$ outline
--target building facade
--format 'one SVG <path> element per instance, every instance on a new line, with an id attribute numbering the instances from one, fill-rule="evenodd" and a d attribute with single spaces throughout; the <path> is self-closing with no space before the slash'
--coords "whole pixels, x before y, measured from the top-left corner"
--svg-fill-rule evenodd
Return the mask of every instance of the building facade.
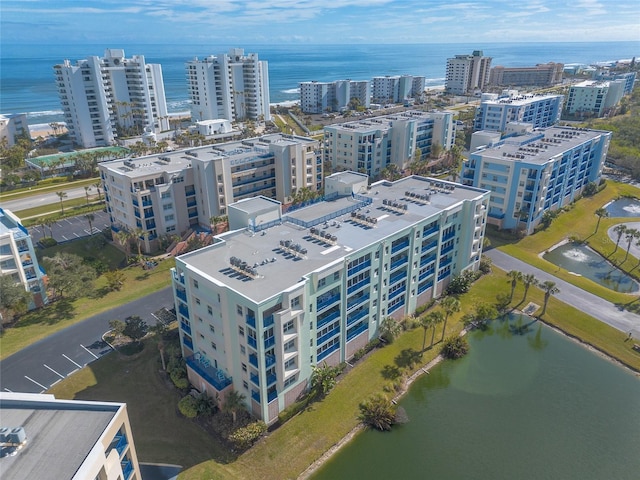
<path id="1" fill-rule="evenodd" d="M 449 112 L 435 112 L 407 111 L 402 113 L 371 118 L 357 121 L 324 126 L 324 159 L 334 168 L 361 172 L 376 178 L 386 166 L 395 164 L 399 170 L 404 170 L 415 158 L 417 149 L 420 149 L 420 160 L 425 160 L 431 152 L 432 144 L 437 143 L 446 151 L 453 146 L 455 139 L 455 130 L 453 122 L 453 114 Z"/>
<path id="2" fill-rule="evenodd" d="M 127 59 L 123 49 L 106 49 L 104 57 L 91 56 L 72 65 L 68 59 L 62 64 L 54 66 L 57 87 L 67 129 L 72 139 L 78 144 L 86 148 L 112 145 L 119 135 L 143 134 L 145 127 L 157 133 L 169 129 L 168 114 L 165 96 L 161 65 L 157 64 L 147 64 L 140 54 Z"/>
<path id="3" fill-rule="evenodd" d="M 445 91 L 448 93 L 462 95 L 473 95 L 482 91 L 485 86 L 489 83 L 490 69 L 492 58 L 484 56 L 482 51 L 476 50 L 470 55 L 457 55 L 453 58 L 447 59 L 445 82 Z"/>
<path id="4" fill-rule="evenodd" d="M 9 276 L 18 284 L 24 286 L 25 290 L 31 293 L 32 298 L 29 307 L 31 309 L 45 305 L 48 301 L 45 282 L 46 274 L 39 265 L 31 237 L 27 229 L 21 224 L 20 219 L 8 210 L 0 208 L 0 276 Z"/>
<path id="5" fill-rule="evenodd" d="M 601 81 L 610 81 L 621 80 L 624 82 L 623 95 L 629 95 L 632 93 L 636 80 L 637 72 L 617 73 L 607 69 L 599 69 L 594 72 L 594 79 Z"/>
<path id="6" fill-rule="evenodd" d="M 461 177 L 462 183 L 491 191 L 488 215 L 488 222 L 502 229 L 516 229 L 530 234 L 541 221 L 545 212 L 556 210 L 566 205 L 579 196 L 588 182 L 599 182 L 611 138 L 611 132 L 555 126 L 518 137 L 509 137 L 488 147 L 471 153 L 469 159 L 464 163 Z"/>
<path id="7" fill-rule="evenodd" d="M 492 68 L 490 72 L 489 84 L 493 86 L 536 86 L 540 87 L 556 85 L 562 83 L 564 68 L 564 64 L 551 62 L 546 64 L 538 64 L 532 67 L 511 67 L 497 66 Z"/>
<path id="8" fill-rule="evenodd" d="M 254 53 L 245 54 L 243 49 L 235 48 L 224 54 L 208 56 L 200 60 L 196 58 L 186 63 L 189 98 L 191 102 L 191 116 L 193 121 L 224 119 L 234 122 L 250 120 L 255 121 L 270 121 L 268 62 L 258 60 L 258 54 Z"/>
<path id="9" fill-rule="evenodd" d="M 566 112 L 570 115 L 582 116 L 601 117 L 611 109 L 618 105 L 624 94 L 624 90 L 626 85 L 626 80 L 622 79 L 618 80 L 606 81 L 587 80 L 571 86 L 568 94 L 566 106 Z"/>
<path id="10" fill-rule="evenodd" d="M 0 114 L 0 141 L 6 139 L 8 148 L 14 145 L 17 137 L 25 136 L 26 138 L 30 138 L 30 133 L 27 120 L 27 115 L 23 113 L 19 114 Z"/>
<path id="11" fill-rule="evenodd" d="M 371 90 L 370 81 L 339 80 L 332 82 L 321 82 L 313 81 L 300 83 L 300 107 L 303 112 L 308 113 L 317 114 L 327 112 L 336 112 L 348 109 L 352 99 L 357 99 L 359 105 L 366 108 L 370 107 Z"/>
<path id="12" fill-rule="evenodd" d="M 381 104 L 390 103 L 399 103 L 403 101 L 423 94 L 425 89 L 425 77 L 412 76 L 408 75 L 400 76 L 380 76 L 372 78 L 372 94 L 373 102 Z"/>
<path id="13" fill-rule="evenodd" d="M 500 95 L 496 94 L 482 94 L 480 105 L 476 110 L 474 125 L 474 130 L 490 130 L 504 132 L 507 124 L 511 122 L 529 123 L 535 128 L 544 128 L 554 125 L 560 120 L 564 96 L 552 94 L 519 94 L 517 90 L 505 91 Z"/>
<path id="14" fill-rule="evenodd" d="M 257 417 L 270 424 L 308 388 L 313 366 L 324 364 L 334 365 L 352 358 L 356 351 L 378 335 L 380 322 L 388 317 L 398 320 L 414 311 L 417 306 L 441 294 L 455 274 L 479 268 L 489 195 L 487 191 L 422 177 L 406 177 L 393 183 L 384 181 L 368 186 L 366 175 L 343 171 L 326 178 L 325 201 L 282 215 L 278 204 L 265 198 L 248 199 L 230 207 L 230 223 L 240 222 L 210 246 L 176 258 L 176 266 L 172 272 L 181 343 L 191 384 L 222 402 L 232 389 L 246 395 L 246 407 Z M 250 228 L 238 228 L 242 222 Z"/>
<path id="15" fill-rule="evenodd" d="M 141 474 L 129 419 L 126 404 L 75 400 L 60 400 L 49 394 L 8 393 L 3 391 L 0 395 L 0 416 L 2 420 L 0 431 L 3 452 L 2 465 L 2 480 L 60 479 L 83 480 L 89 479 L 104 480 L 141 480 Z"/>
<path id="16" fill-rule="evenodd" d="M 314 191 L 321 190 L 323 175 L 322 159 L 319 142 L 309 138 L 279 134 L 271 134 L 256 138 L 177 151 L 133 159 L 124 159 L 99 163 L 99 169 L 110 219 L 113 230 L 141 231 L 145 233 L 145 251 L 152 249 L 158 236 L 180 234 L 196 226 L 210 227 L 210 218 L 228 214 L 227 206 L 242 199 L 262 195 L 285 202 L 299 189 L 304 188 Z"/>

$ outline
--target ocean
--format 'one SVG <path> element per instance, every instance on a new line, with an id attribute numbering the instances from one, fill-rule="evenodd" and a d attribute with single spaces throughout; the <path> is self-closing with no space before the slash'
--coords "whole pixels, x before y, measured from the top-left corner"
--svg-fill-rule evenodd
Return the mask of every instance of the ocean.
<path id="1" fill-rule="evenodd" d="M 147 63 L 161 63 L 169 112 L 173 113 L 189 111 L 184 62 L 194 58 L 227 52 L 232 47 L 244 48 L 246 53 L 257 53 L 260 59 L 269 62 L 270 103 L 298 100 L 298 83 L 304 81 L 330 81 L 342 79 L 369 80 L 375 76 L 406 74 L 427 77 L 427 86 L 444 85 L 446 59 L 459 54 L 469 54 L 474 50 L 482 50 L 485 55 L 493 57 L 492 66 L 524 66 L 550 62 L 588 64 L 640 57 L 640 42 L 599 42 L 595 43 L 515 43 L 459 44 L 310 45 L 303 44 L 289 45 L 168 45 L 146 44 L 104 45 L 79 44 L 67 45 L 45 45 L 3 44 L 0 60 L 0 113 L 27 113 L 29 125 L 38 125 L 63 120 L 53 73 L 53 66 L 68 58 L 73 63 L 90 55 L 103 56 L 105 48 L 123 48 L 127 56 L 144 55 Z"/>

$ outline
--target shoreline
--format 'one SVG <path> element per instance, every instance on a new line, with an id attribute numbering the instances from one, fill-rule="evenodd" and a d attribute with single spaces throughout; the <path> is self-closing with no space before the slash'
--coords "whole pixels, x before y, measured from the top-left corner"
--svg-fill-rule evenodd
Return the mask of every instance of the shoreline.
<path id="1" fill-rule="evenodd" d="M 350 431 L 335 444 L 332 446 L 300 474 L 296 480 L 307 480 L 314 474 L 329 460 L 344 447 L 356 437 L 359 433 L 367 428 L 364 424 L 360 423 Z M 640 379 L 640 371 L 618 359 L 612 356 L 595 346 L 563 330 L 559 327 L 544 320 L 539 317 L 528 315 L 529 317 L 533 318 L 572 341 L 579 344 L 593 353 L 608 361 L 622 368 L 626 369 L 636 377 Z M 432 368 L 442 362 L 445 359 L 439 353 L 435 358 L 422 367 L 417 369 L 405 382 L 402 389 L 392 400 L 394 404 L 403 397 L 409 390 L 412 384 L 424 374 L 429 374 Z M 516 309 L 512 309 L 511 312 L 520 313 L 526 315 L 523 311 Z M 459 336 L 465 336 L 468 330 L 464 329 L 460 332 Z"/>

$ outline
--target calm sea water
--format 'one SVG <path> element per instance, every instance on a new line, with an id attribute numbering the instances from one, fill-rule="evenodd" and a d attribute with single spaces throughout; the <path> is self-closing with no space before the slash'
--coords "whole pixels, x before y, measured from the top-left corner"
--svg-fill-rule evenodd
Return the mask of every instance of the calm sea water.
<path id="1" fill-rule="evenodd" d="M 258 53 L 260 59 L 269 62 L 270 100 L 274 103 L 298 99 L 297 89 L 299 82 L 312 80 L 331 81 L 340 79 L 367 80 L 374 76 L 402 74 L 427 76 L 427 86 L 444 85 L 446 59 L 458 54 L 470 54 L 473 50 L 482 49 L 485 55 L 493 57 L 492 65 L 521 66 L 550 62 L 579 63 L 603 62 L 640 56 L 640 42 L 606 42 L 600 43 L 433 44 L 388 45 L 244 45 L 245 52 Z M 52 67 L 68 58 L 73 63 L 90 55 L 103 56 L 105 48 L 123 48 L 127 56 L 144 55 L 148 63 L 162 64 L 166 95 L 170 112 L 187 111 L 188 105 L 184 63 L 190 59 L 228 51 L 231 46 L 213 45 L 86 45 L 18 45 L 4 44 L 0 61 L 0 113 L 17 113 L 28 112 L 30 125 L 62 120 Z"/>
<path id="2" fill-rule="evenodd" d="M 410 421 L 385 433 L 370 430 L 360 434 L 312 478 L 316 480 L 379 479 L 437 479 L 512 480 L 567 479 L 594 480 L 613 479 L 628 480 L 640 478 L 640 380 L 626 370 L 602 358 L 543 325 L 533 324 L 525 335 L 511 335 L 507 323 L 496 321 L 489 332 L 471 332 L 470 337 L 471 351 L 464 359 L 440 364 L 416 382 L 402 402 Z M 529 319 L 514 320 L 524 325 Z"/>

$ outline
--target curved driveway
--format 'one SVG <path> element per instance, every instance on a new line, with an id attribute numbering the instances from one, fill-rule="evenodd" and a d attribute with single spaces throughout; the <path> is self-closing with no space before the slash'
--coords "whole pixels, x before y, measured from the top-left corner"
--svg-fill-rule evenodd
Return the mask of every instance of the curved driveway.
<path id="1" fill-rule="evenodd" d="M 492 249 L 484 253 L 492 259 L 494 265 L 506 271 L 514 270 L 526 273 L 533 273 L 538 280 L 543 282 L 549 280 L 555 282 L 560 291 L 556 296 L 560 300 L 625 333 L 631 332 L 635 338 L 640 338 L 640 316 L 631 312 L 620 309 L 610 302 L 583 290 L 567 282 L 496 249 Z"/>

